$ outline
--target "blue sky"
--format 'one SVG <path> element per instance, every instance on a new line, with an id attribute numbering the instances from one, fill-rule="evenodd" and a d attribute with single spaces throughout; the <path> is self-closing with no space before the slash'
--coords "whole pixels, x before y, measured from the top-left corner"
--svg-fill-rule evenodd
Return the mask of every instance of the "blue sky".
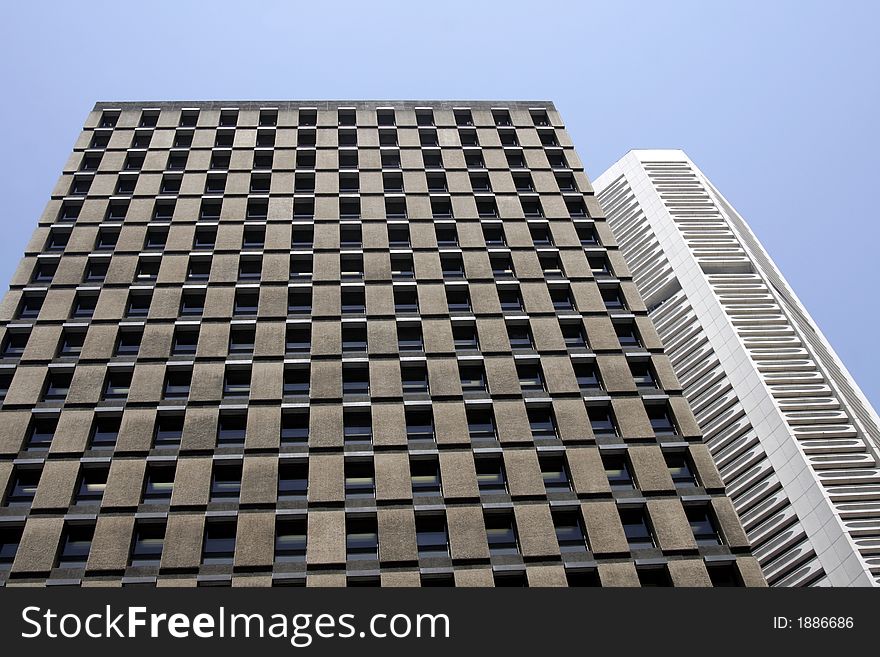
<path id="1" fill-rule="evenodd" d="M 592 179 L 631 148 L 683 147 L 748 221 L 875 406 L 880 402 L 880 372 L 875 327 L 880 325 L 877 295 L 880 230 L 875 202 L 880 88 L 880 3 L 795 1 L 537 2 L 390 2 L 242 2 L 208 1 L 80 2 L 7 2 L 0 30 L 3 101 L 0 105 L 0 199 L 0 281 L 8 281 L 89 109 L 96 100 L 221 99 L 550 99 L 558 106 Z"/>

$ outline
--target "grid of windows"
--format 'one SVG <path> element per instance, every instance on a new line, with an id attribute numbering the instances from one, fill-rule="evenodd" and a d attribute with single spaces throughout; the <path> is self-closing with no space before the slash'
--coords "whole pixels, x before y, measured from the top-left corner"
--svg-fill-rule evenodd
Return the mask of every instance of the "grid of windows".
<path id="1" fill-rule="evenodd" d="M 631 291 L 616 248 L 603 245 L 609 234 L 582 169 L 555 109 L 521 104 L 338 106 L 242 103 L 237 107 L 97 106 L 15 279 L 0 318 L 0 414 L 6 422 L 0 464 L 27 455 L 0 484 L 3 506 L 37 507 L 41 520 L 62 523 L 56 559 L 90 577 L 90 543 L 106 539 L 93 525 L 64 523 L 67 506 L 98 503 L 116 516 L 158 508 L 168 519 L 133 522 L 128 558 L 99 572 L 158 578 L 207 566 L 227 574 L 254 576 L 294 568 L 349 574 L 348 582 L 374 581 L 358 569 L 408 568 L 417 583 L 420 559 L 490 569 L 500 563 L 562 565 L 561 553 L 590 550 L 599 570 L 561 577 L 576 582 L 601 578 L 604 560 L 620 560 L 621 548 L 590 541 L 592 515 L 637 487 L 645 458 L 626 460 L 628 450 L 673 440 L 651 455 L 673 482 L 651 494 L 676 503 L 708 476 L 704 460 L 689 455 L 701 440 L 678 390 L 664 390 L 662 350 Z M 0 520 L 0 579 L 44 580 L 49 570 L 14 564 L 22 526 Z M 520 513 L 556 531 L 557 546 L 535 548 Z M 701 546 L 684 556 L 697 562 L 710 532 L 692 509 L 687 517 Z M 68 496 L 63 503 L 42 481 L 43 461 Z M 177 564 L 181 541 L 202 545 L 200 558 Z M 522 585 L 524 570 L 498 577 L 499 585 Z M 254 557 L 250 531 L 267 545 Z M 502 505 L 483 514 L 480 497 Z M 551 515 L 550 502 L 574 505 Z M 637 540 L 633 524 L 623 523 L 625 536 Z M 745 546 L 714 546 L 744 555 Z"/>

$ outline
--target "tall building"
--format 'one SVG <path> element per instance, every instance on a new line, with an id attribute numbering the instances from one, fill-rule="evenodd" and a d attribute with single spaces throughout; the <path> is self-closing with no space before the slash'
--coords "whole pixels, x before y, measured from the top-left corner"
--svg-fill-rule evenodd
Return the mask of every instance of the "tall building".
<path id="1" fill-rule="evenodd" d="M 770 586 L 876 586 L 880 581 L 880 422 L 872 407 L 744 220 L 684 153 L 677 150 L 643 150 L 630 152 L 596 180 L 597 194 L 669 355 Z"/>
<path id="2" fill-rule="evenodd" d="M 99 103 L 90 114 L 0 309 L 2 405 L 0 412 L 0 543 L 5 584 L 344 585 L 764 585 L 756 560 L 557 111 L 551 103 L 206 102 L 202 103 Z"/>

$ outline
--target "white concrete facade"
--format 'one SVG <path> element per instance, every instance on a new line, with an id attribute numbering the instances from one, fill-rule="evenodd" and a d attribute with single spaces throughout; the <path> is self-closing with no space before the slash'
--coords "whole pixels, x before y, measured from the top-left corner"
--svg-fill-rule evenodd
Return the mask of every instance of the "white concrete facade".
<path id="1" fill-rule="evenodd" d="M 695 414 L 770 586 L 879 586 L 880 577 L 880 419 L 746 223 L 681 150 L 632 150 L 595 181 L 594 187 Z"/>

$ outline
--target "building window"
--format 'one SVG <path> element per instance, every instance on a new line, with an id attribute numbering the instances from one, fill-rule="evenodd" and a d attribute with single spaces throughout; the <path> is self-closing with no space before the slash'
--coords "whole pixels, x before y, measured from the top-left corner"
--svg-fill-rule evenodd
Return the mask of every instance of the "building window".
<path id="1" fill-rule="evenodd" d="M 198 316 L 202 315 L 204 311 L 206 294 L 204 290 L 184 290 L 181 299 L 181 305 L 179 313 L 182 316 Z"/>
<path id="2" fill-rule="evenodd" d="M 184 422 L 184 416 L 180 414 L 174 414 L 162 413 L 157 416 L 155 427 L 154 442 L 154 447 L 166 447 L 179 446 L 182 437 Z"/>
<path id="3" fill-rule="evenodd" d="M 235 292 L 233 311 L 234 315 L 241 316 L 252 316 L 257 315 L 259 303 L 259 289 L 240 289 Z"/>
<path id="4" fill-rule="evenodd" d="M 368 395 L 370 391 L 369 371 L 368 366 L 356 364 L 343 364 L 342 371 L 342 382 L 343 394 L 348 395 Z"/>
<path id="5" fill-rule="evenodd" d="M 341 219 L 359 219 L 361 215 L 361 204 L 359 198 L 339 198 L 339 215 Z"/>
<path id="6" fill-rule="evenodd" d="M 419 311 L 418 296 L 415 288 L 408 288 L 394 287 L 393 294 L 396 313 L 416 313 Z"/>
<path id="7" fill-rule="evenodd" d="M 608 403 L 603 405 L 591 405 L 587 407 L 588 415 L 592 431 L 595 436 L 603 436 L 610 437 L 618 435 L 617 424 L 612 409 Z"/>
<path id="8" fill-rule="evenodd" d="M 363 254 L 344 254 L 340 256 L 340 266 L 341 278 L 344 280 L 363 279 L 364 275 Z"/>
<path id="9" fill-rule="evenodd" d="M 442 223 L 435 223 L 434 226 L 436 239 L 439 247 L 443 248 L 448 247 L 458 247 L 459 245 L 457 230 L 454 224 Z"/>
<path id="10" fill-rule="evenodd" d="M 343 287 L 341 293 L 341 309 L 343 314 L 356 314 L 361 315 L 366 313 L 365 296 L 365 291 L 363 287 Z"/>
<path id="11" fill-rule="evenodd" d="M 167 465 L 154 463 L 148 463 L 146 468 L 145 479 L 143 494 L 143 500 L 145 503 L 152 502 L 160 502 L 170 500 L 173 492 L 174 480 L 176 470 L 174 464 Z"/>
<path id="12" fill-rule="evenodd" d="M 694 535 L 697 545 L 702 546 L 720 545 L 723 543 L 711 510 L 708 505 L 685 505 L 685 512 Z"/>
<path id="13" fill-rule="evenodd" d="M 59 544 L 59 551 L 56 565 L 60 568 L 84 568 L 89 555 L 94 533 L 94 524 L 77 524 L 65 523 Z"/>
<path id="14" fill-rule="evenodd" d="M 588 255 L 587 257 L 589 266 L 594 277 L 599 278 L 612 276 L 612 272 L 609 261 L 605 255 Z"/>
<path id="15" fill-rule="evenodd" d="M 415 516 L 416 539 L 419 558 L 449 557 L 449 541 L 445 515 L 439 514 L 419 514 Z"/>
<path id="16" fill-rule="evenodd" d="M 288 315 L 310 315 L 312 308 L 312 295 L 311 288 L 291 288 L 288 293 Z"/>
<path id="17" fill-rule="evenodd" d="M 548 454 L 539 456 L 539 464 L 541 471 L 546 493 L 563 492 L 568 492 L 572 490 L 571 482 L 566 461 L 565 455 L 561 453 L 552 455 Z"/>
<path id="18" fill-rule="evenodd" d="M 527 411 L 532 437 L 536 439 L 554 439 L 558 438 L 558 430 L 552 407 L 548 406 L 528 406 Z"/>
<path id="19" fill-rule="evenodd" d="M 49 370 L 47 375 L 42 397 L 42 401 L 62 401 L 67 397 L 72 379 L 73 371 L 53 370 Z"/>
<path id="20" fill-rule="evenodd" d="M 262 257 L 251 256 L 249 257 L 241 257 L 239 263 L 238 279 L 241 281 L 249 281 L 260 280 L 262 273 Z"/>
<path id="21" fill-rule="evenodd" d="M 227 170 L 229 167 L 231 159 L 230 153 L 227 151 L 213 151 L 211 156 L 210 167 L 211 170 Z"/>
<path id="22" fill-rule="evenodd" d="M 424 409 L 405 407 L 405 416 L 407 439 L 411 441 L 418 440 L 434 440 L 434 430 L 433 415 L 430 408 Z"/>
<path id="23" fill-rule="evenodd" d="M 515 519 L 512 512 L 484 514 L 484 518 L 489 548 L 491 556 L 518 555 L 519 551 Z"/>
<path id="24" fill-rule="evenodd" d="M 378 560 L 379 556 L 378 529 L 376 517 L 372 516 L 360 516 L 352 517 L 348 516 L 346 520 L 346 552 L 347 560 Z"/>
<path id="25" fill-rule="evenodd" d="M 240 462 L 236 463 L 228 463 L 215 461 L 213 465 L 211 484 L 211 496 L 210 498 L 212 502 L 221 501 L 238 500 L 240 496 L 241 486 L 242 466 Z"/>
<path id="26" fill-rule="evenodd" d="M 404 191 L 404 183 L 402 175 L 398 173 L 383 173 L 383 190 L 386 194 L 403 193 Z"/>
<path id="27" fill-rule="evenodd" d="M 650 361 L 629 361 L 629 366 L 636 386 L 642 388 L 649 388 L 656 389 L 658 386 Z"/>
<path id="28" fill-rule="evenodd" d="M 166 246 L 168 235 L 168 229 L 149 228 L 145 237 L 144 246 L 144 250 L 163 250 Z"/>
<path id="29" fill-rule="evenodd" d="M 246 412 L 229 411 L 221 411 L 219 417 L 217 435 L 217 442 L 218 446 L 239 446 L 244 445 L 246 437 L 247 423 L 247 416 Z"/>
<path id="30" fill-rule="evenodd" d="M 188 264 L 186 277 L 188 281 L 207 281 L 210 276 L 212 261 L 210 257 L 191 257 Z"/>
<path id="31" fill-rule="evenodd" d="M 278 479 L 278 499 L 281 501 L 304 500 L 307 498 L 308 488 L 308 460 L 283 460 L 279 462 Z"/>
<path id="32" fill-rule="evenodd" d="M 600 293 L 607 310 L 626 310 L 626 304 L 621 289 L 618 287 L 600 287 Z"/>
<path id="33" fill-rule="evenodd" d="M 439 463 L 436 457 L 429 458 L 415 458 L 410 460 L 410 469 L 412 489 L 413 496 L 442 496 L 441 477 Z"/>
<path id="34" fill-rule="evenodd" d="M 401 164 L 400 155 L 399 150 L 395 149 L 383 148 L 380 152 L 381 164 L 383 169 L 399 169 Z"/>
<path id="35" fill-rule="evenodd" d="M 575 226 L 577 234 L 582 246 L 595 246 L 599 244 L 598 236 L 593 225 L 581 222 L 576 222 Z"/>
<path id="36" fill-rule="evenodd" d="M 93 316 L 97 303 L 98 293 L 87 293 L 77 292 L 74 299 L 71 314 L 73 318 L 80 319 L 89 319 Z"/>
<path id="37" fill-rule="evenodd" d="M 461 387 L 463 392 L 488 392 L 486 373 L 482 362 L 459 361 L 459 371 Z"/>
<path id="38" fill-rule="evenodd" d="M 502 457 L 498 456 L 482 456 L 475 458 L 475 466 L 479 491 L 483 494 L 507 493 L 506 475 Z"/>
<path id="39" fill-rule="evenodd" d="M 3 343 L 2 353 L 4 358 L 17 358 L 22 355 L 27 345 L 29 337 L 29 332 L 23 331 L 8 331 Z"/>
<path id="40" fill-rule="evenodd" d="M 706 566 L 713 587 L 740 587 L 745 586 L 735 563 L 708 563 Z"/>
<path id="41" fill-rule="evenodd" d="M 621 490 L 633 490 L 635 487 L 633 477 L 627 461 L 626 454 L 604 454 L 602 458 L 603 465 L 612 491 Z"/>
<path id="42" fill-rule="evenodd" d="M 75 499 L 76 504 L 95 502 L 99 502 L 102 500 L 106 487 L 109 470 L 109 466 L 84 466 L 80 472 Z"/>
<path id="43" fill-rule="evenodd" d="M 136 520 L 133 534 L 133 538 L 130 553 L 130 566 L 154 566 L 159 564 L 163 551 L 166 528 L 166 523 L 153 520 Z"/>
<path id="44" fill-rule="evenodd" d="M 217 228 L 213 227 L 200 227 L 195 230 L 193 248 L 197 250 L 210 250 L 214 248 L 216 241 Z"/>
<path id="45" fill-rule="evenodd" d="M 299 517 L 288 517 L 280 516 L 276 518 L 275 537 L 275 562 L 300 562 L 305 560 L 307 545 L 307 523 L 305 518 Z"/>
<path id="46" fill-rule="evenodd" d="M 648 520 L 646 512 L 644 508 L 627 508 L 619 510 L 621 520 L 625 535 L 629 544 L 630 549 L 654 548 L 656 544 Z"/>
<path id="47" fill-rule="evenodd" d="M 427 366 L 423 363 L 409 363 L 401 366 L 401 375 L 403 394 L 415 393 L 425 393 L 429 392 L 429 378 Z"/>
<path id="48" fill-rule="evenodd" d="M 345 498 L 350 499 L 371 498 L 375 497 L 375 475 L 372 461 L 362 460 L 347 460 L 344 464 L 344 484 Z"/>
<path id="49" fill-rule="evenodd" d="M 602 390 L 602 383 L 598 368 L 594 362 L 579 360 L 572 363 L 575 376 L 581 391 Z"/>
<path id="50" fill-rule="evenodd" d="M 172 355 L 192 355 L 196 353 L 198 344 L 199 332 L 199 326 L 194 327 L 179 327 L 175 328 L 172 341 Z"/>
<path id="51" fill-rule="evenodd" d="M 548 290 L 553 304 L 554 310 L 559 311 L 573 311 L 575 308 L 573 298 L 569 286 L 555 286 L 548 286 Z"/>
<path id="52" fill-rule="evenodd" d="M 497 279 L 507 279 L 515 277 L 515 272 L 512 259 L 509 254 L 490 254 L 490 264 L 492 271 L 493 277 Z"/>
<path id="53" fill-rule="evenodd" d="M 134 292 L 130 293 L 126 310 L 126 318 L 140 318 L 148 316 L 152 298 L 152 291 L 142 291 Z"/>
<path id="54" fill-rule="evenodd" d="M 255 345 L 256 329 L 252 326 L 232 326 L 230 329 L 229 352 L 233 354 L 253 354 Z"/>
<path id="55" fill-rule="evenodd" d="M 15 466 L 11 477 L 3 503 L 4 506 L 30 506 L 34 498 L 41 476 L 41 469 L 33 467 L 29 467 Z"/>
<path id="56" fill-rule="evenodd" d="M 33 416 L 26 446 L 27 451 L 41 451 L 48 450 L 53 440 L 58 421 L 58 415 L 52 415 L 50 416 Z"/>
<path id="57" fill-rule="evenodd" d="M 311 224 L 304 224 L 302 225 L 293 226 L 292 230 L 291 245 L 293 249 L 312 249 L 314 244 L 314 226 Z"/>
<path id="58" fill-rule="evenodd" d="M 663 454 L 671 476 L 674 483 L 677 488 L 686 488 L 698 486 L 699 484 L 687 453 L 683 452 L 672 452 Z"/>
<path id="59" fill-rule="evenodd" d="M 68 245 L 71 234 L 69 230 L 51 229 L 44 250 L 49 251 L 63 251 Z"/>
<path id="60" fill-rule="evenodd" d="M 436 197 L 432 197 L 431 201 L 432 217 L 436 219 L 451 218 L 453 217 L 453 211 L 451 202 L 449 198 Z"/>
<path id="61" fill-rule="evenodd" d="M 372 441 L 372 424 L 369 410 L 346 408 L 343 412 L 344 440 L 345 444 L 370 444 Z"/>
<path id="62" fill-rule="evenodd" d="M 285 352 L 291 354 L 306 354 L 310 352 L 311 348 L 311 328 L 310 324 L 292 324 L 287 326 L 285 342 Z"/>
<path id="63" fill-rule="evenodd" d="M 672 416 L 671 412 L 666 403 L 646 403 L 645 405 L 647 414 L 654 432 L 657 436 L 666 436 L 679 434 Z"/>
<path id="64" fill-rule="evenodd" d="M 307 444 L 309 433 L 309 413 L 308 409 L 303 409 L 282 412 L 281 425 L 281 445 L 300 445 Z"/>
<path id="65" fill-rule="evenodd" d="M 96 415 L 92 429 L 90 444 L 90 449 L 103 449 L 107 450 L 115 448 L 117 441 L 122 418 L 119 416 Z"/>
<path id="66" fill-rule="evenodd" d="M 23 526 L 9 523 L 0 524 L 0 564 L 4 565 L 13 563 L 21 538 L 23 531 Z"/>
<path id="67" fill-rule="evenodd" d="M 63 329 L 59 348 L 58 355 L 62 357 L 74 357 L 79 356 L 82 350 L 86 336 L 86 332 L 82 330 Z"/>
<path id="68" fill-rule="evenodd" d="M 497 434 L 493 411 L 491 407 L 477 407 L 469 406 L 465 408 L 468 426 L 469 436 L 471 440 L 493 440 L 497 438 Z"/>
<path id="69" fill-rule="evenodd" d="M 552 510 L 552 518 L 561 554 L 588 552 L 588 547 L 585 530 L 578 510 L 563 510 Z"/>
<path id="70" fill-rule="evenodd" d="M 251 372 L 250 368 L 236 367 L 226 368 L 224 379 L 223 394 L 224 397 L 247 397 L 250 392 Z"/>
<path id="71" fill-rule="evenodd" d="M 420 324 L 397 324 L 398 346 L 399 351 L 411 351 L 420 352 L 424 351 L 424 344 L 422 330 Z"/>
<path id="72" fill-rule="evenodd" d="M 523 302 L 519 287 L 515 286 L 498 287 L 498 296 L 502 312 L 510 312 L 512 313 L 523 312 L 524 308 Z"/>
<path id="73" fill-rule="evenodd" d="M 409 226 L 405 224 L 388 224 L 387 228 L 389 244 L 391 248 L 408 248 L 411 246 L 411 242 Z"/>
<path id="74" fill-rule="evenodd" d="M 454 346 L 457 351 L 462 350 L 479 350 L 479 345 L 478 332 L 475 324 L 468 322 L 454 322 L 452 325 L 452 330 Z"/>
<path id="75" fill-rule="evenodd" d="M 546 392 L 546 383 L 539 363 L 535 363 L 516 361 L 516 369 L 521 389 L 524 391 L 533 392 L 537 391 L 542 392 Z"/>
<path id="76" fill-rule="evenodd" d="M 601 587 L 601 581 L 596 568 L 578 568 L 576 569 L 566 569 L 566 579 L 569 587 Z"/>
<path id="77" fill-rule="evenodd" d="M 123 399 L 127 398 L 130 390 L 132 375 L 131 371 L 108 370 L 103 395 L 103 399 L 107 400 L 116 399 Z"/>
<path id="78" fill-rule="evenodd" d="M 188 397 L 190 391 L 192 376 L 192 370 L 188 369 L 174 369 L 167 371 L 163 392 L 163 399 L 180 399 Z"/>
<path id="79" fill-rule="evenodd" d="M 209 518 L 205 523 L 202 557 L 202 564 L 232 564 L 234 556 L 236 541 L 236 520 Z"/>

